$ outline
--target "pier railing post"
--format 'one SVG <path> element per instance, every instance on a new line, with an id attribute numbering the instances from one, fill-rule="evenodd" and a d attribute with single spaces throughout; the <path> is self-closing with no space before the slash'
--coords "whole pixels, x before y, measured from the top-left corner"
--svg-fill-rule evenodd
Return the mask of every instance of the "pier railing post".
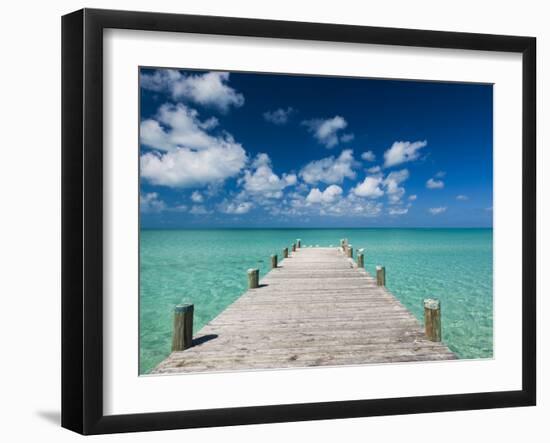
<path id="1" fill-rule="evenodd" d="M 283 249 L 283 258 L 288 258 L 288 247 L 287 247 Z"/>
<path id="2" fill-rule="evenodd" d="M 182 304 L 176 306 L 174 310 L 173 332 L 172 345 L 172 351 L 182 351 L 192 346 L 193 328 L 194 304 Z"/>
<path id="3" fill-rule="evenodd" d="M 424 310 L 425 332 L 428 339 L 435 342 L 441 342 L 441 305 L 439 300 L 435 299 L 424 299 Z"/>
<path id="4" fill-rule="evenodd" d="M 258 288 L 259 284 L 259 269 L 255 268 L 257 269 L 248 269 L 247 273 L 248 275 L 248 285 L 250 289 Z"/>
<path id="5" fill-rule="evenodd" d="M 347 257 L 352 258 L 353 258 L 353 249 L 352 245 L 348 245 L 347 252 Z"/>
<path id="6" fill-rule="evenodd" d="M 376 266 L 376 278 L 377 286 L 385 286 L 386 284 L 386 276 L 385 267 L 383 266 Z"/>
<path id="7" fill-rule="evenodd" d="M 296 243 L 297 247 L 297 248 L 301 248 L 301 239 L 297 239 Z"/>
<path id="8" fill-rule="evenodd" d="M 296 250 L 296 243 L 293 243 L 292 246 L 292 252 L 295 252 Z"/>
<path id="9" fill-rule="evenodd" d="M 358 268 L 364 268 L 364 255 L 362 252 L 358 252 L 357 257 L 357 264 Z"/>
<path id="10" fill-rule="evenodd" d="M 278 267 L 278 257 L 275 253 L 274 255 L 271 255 L 271 269 L 274 269 Z"/>

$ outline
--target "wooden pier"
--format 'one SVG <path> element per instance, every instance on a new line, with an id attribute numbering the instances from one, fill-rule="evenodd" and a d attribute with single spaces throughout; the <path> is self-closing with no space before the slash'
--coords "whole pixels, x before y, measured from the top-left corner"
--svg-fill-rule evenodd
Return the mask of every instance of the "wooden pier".
<path id="1" fill-rule="evenodd" d="M 299 241 L 282 261 L 272 260 L 273 269 L 257 281 L 257 276 L 249 274 L 250 289 L 196 334 L 190 347 L 177 348 L 150 373 L 154 374 L 325 366 L 352 365 L 374 363 L 449 360 L 457 358 L 440 340 L 439 303 L 435 300 L 425 301 L 426 325 L 422 325 L 385 287 L 385 269 L 381 267 L 375 279 L 353 260 L 353 250 L 345 243 L 340 247 L 299 247 Z M 360 251 L 358 261 L 363 264 L 363 255 Z M 175 329 L 184 330 L 178 322 Z"/>

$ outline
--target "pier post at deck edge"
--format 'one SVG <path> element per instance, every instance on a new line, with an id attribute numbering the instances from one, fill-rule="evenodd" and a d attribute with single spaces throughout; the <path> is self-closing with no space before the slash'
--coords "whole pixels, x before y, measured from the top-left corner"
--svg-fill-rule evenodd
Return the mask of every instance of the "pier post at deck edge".
<path id="1" fill-rule="evenodd" d="M 377 286 L 385 286 L 386 284 L 386 276 L 385 267 L 383 266 L 377 266 L 376 269 L 376 280 Z"/>
<path id="2" fill-rule="evenodd" d="M 342 239 L 341 240 L 341 247 L 343 252 L 346 253 L 348 249 L 349 245 L 348 239 L 346 238 Z"/>
<path id="3" fill-rule="evenodd" d="M 247 273 L 248 277 L 248 286 L 250 289 L 254 289 L 259 287 L 259 269 L 255 268 L 257 269 L 248 269 Z"/>
<path id="4" fill-rule="evenodd" d="M 364 268 L 364 255 L 362 252 L 358 252 L 357 257 L 357 264 L 358 268 Z"/>
<path id="5" fill-rule="evenodd" d="M 441 342 L 441 305 L 439 299 L 424 299 L 424 310 L 425 332 L 428 339 L 435 342 Z"/>
<path id="6" fill-rule="evenodd" d="M 271 255 L 271 269 L 274 269 L 278 267 L 278 257 L 275 253 L 274 255 Z"/>
<path id="7" fill-rule="evenodd" d="M 192 346 L 193 330 L 193 326 L 194 304 L 182 304 L 176 306 L 174 309 L 173 336 L 172 343 L 172 351 L 182 351 Z"/>
<path id="8" fill-rule="evenodd" d="M 352 258 L 353 258 L 353 249 L 352 245 L 348 245 L 347 250 L 347 257 Z"/>
<path id="9" fill-rule="evenodd" d="M 283 249 L 283 258 L 288 258 L 288 247 L 287 247 Z"/>
<path id="10" fill-rule="evenodd" d="M 297 239 L 296 243 L 297 247 L 297 248 L 301 248 L 301 239 Z"/>
<path id="11" fill-rule="evenodd" d="M 296 250 L 296 243 L 293 243 L 292 246 L 292 252 L 295 252 Z"/>

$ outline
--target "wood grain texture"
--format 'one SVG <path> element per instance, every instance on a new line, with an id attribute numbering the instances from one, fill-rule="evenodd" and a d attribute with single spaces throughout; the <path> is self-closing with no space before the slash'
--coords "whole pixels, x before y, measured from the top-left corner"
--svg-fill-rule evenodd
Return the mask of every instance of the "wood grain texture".
<path id="1" fill-rule="evenodd" d="M 169 373 L 326 366 L 457 359 L 444 344 L 428 340 L 421 324 L 385 287 L 380 285 L 341 248 L 314 248 L 294 249 L 289 257 L 285 258 L 260 281 L 259 287 L 247 291 L 224 311 L 200 330 L 194 339 L 194 346 L 183 351 L 174 352 L 151 372 L 158 374 Z"/>
<path id="2" fill-rule="evenodd" d="M 364 268 L 364 254 L 360 252 L 358 252 L 357 257 L 357 264 L 358 268 Z"/>
<path id="3" fill-rule="evenodd" d="M 172 351 L 182 351 L 192 346 L 193 333 L 193 325 L 194 307 L 191 303 L 186 305 L 179 305 L 175 307 L 174 312 L 172 346 Z"/>
<path id="4" fill-rule="evenodd" d="M 380 286 L 385 286 L 386 284 L 386 274 L 385 267 L 381 266 L 377 266 L 376 269 L 376 277 L 377 285 Z"/>
<path id="5" fill-rule="evenodd" d="M 270 259 L 271 261 L 271 269 L 274 269 L 278 267 L 278 256 L 276 255 L 271 255 Z"/>
<path id="6" fill-rule="evenodd" d="M 432 341 L 439 342 L 441 341 L 441 306 L 439 300 L 435 299 L 425 299 L 424 302 L 424 311 L 425 329 L 425 333 L 428 339 Z"/>
<path id="7" fill-rule="evenodd" d="M 259 269 L 248 269 L 247 273 L 248 279 L 248 285 L 249 289 L 253 289 L 258 287 L 259 285 Z"/>

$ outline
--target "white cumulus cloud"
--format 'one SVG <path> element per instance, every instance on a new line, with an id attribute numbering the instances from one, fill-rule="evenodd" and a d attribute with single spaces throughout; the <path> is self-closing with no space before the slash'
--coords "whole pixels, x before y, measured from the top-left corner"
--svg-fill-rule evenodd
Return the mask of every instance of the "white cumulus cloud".
<path id="1" fill-rule="evenodd" d="M 288 107 L 287 109 L 280 108 L 272 111 L 267 111 L 263 113 L 264 119 L 269 122 L 278 125 L 285 125 L 288 121 L 290 116 L 294 111 L 292 107 Z"/>
<path id="2" fill-rule="evenodd" d="M 388 213 L 391 215 L 404 215 L 408 213 L 408 208 L 406 207 L 391 207 L 388 209 Z"/>
<path id="3" fill-rule="evenodd" d="M 225 132 L 215 135 L 209 133 L 216 126 L 217 122 L 211 119 L 201 121 L 196 110 L 191 109 L 182 104 L 175 105 L 165 104 L 160 107 L 155 119 L 144 120 L 141 124 L 140 140 L 143 145 L 162 152 L 147 152 L 140 157 L 141 177 L 153 184 L 182 188 L 207 185 L 221 182 L 228 178 L 235 176 L 243 169 L 247 160 L 246 152 L 238 142 L 229 134 Z"/>
<path id="4" fill-rule="evenodd" d="M 338 189 L 333 188 L 329 193 L 326 192 L 329 187 L 322 192 L 318 189 L 305 196 L 298 193 L 290 193 L 288 203 L 280 206 L 273 207 L 271 211 L 272 215 L 279 215 L 297 217 L 319 216 L 342 217 L 377 217 L 382 213 L 383 205 L 376 201 L 355 196 L 352 192 L 345 197 L 339 193 Z M 327 199 L 334 198 L 329 204 L 321 204 Z"/>
<path id="5" fill-rule="evenodd" d="M 429 212 L 433 215 L 437 215 L 442 213 L 446 211 L 447 209 L 447 207 L 435 207 L 433 208 L 429 208 Z"/>
<path id="6" fill-rule="evenodd" d="M 342 183 L 344 178 L 355 179 L 356 175 L 354 168 L 358 165 L 354 159 L 352 150 L 347 149 L 342 151 L 339 157 L 332 156 L 311 162 L 303 167 L 299 174 L 304 181 L 309 184 L 315 184 L 319 182 L 330 184 Z"/>
<path id="7" fill-rule="evenodd" d="M 413 201 L 417 200 L 417 195 L 415 194 L 411 195 L 407 198 L 411 201 Z"/>
<path id="8" fill-rule="evenodd" d="M 140 194 L 140 211 L 144 213 L 156 213 L 164 211 L 166 209 L 166 205 L 164 201 L 160 199 L 158 193 L 154 192 Z"/>
<path id="9" fill-rule="evenodd" d="M 313 188 L 309 193 L 306 198 L 306 202 L 315 204 L 316 203 L 332 203 L 336 200 L 342 195 L 343 191 L 341 187 L 337 185 L 330 185 L 323 191 L 321 191 L 317 188 Z"/>
<path id="10" fill-rule="evenodd" d="M 384 152 L 384 167 L 390 167 L 415 160 L 420 156 L 420 150 L 427 145 L 427 140 L 422 141 L 417 141 L 413 142 L 405 141 L 396 141 L 389 149 Z"/>
<path id="11" fill-rule="evenodd" d="M 347 127 L 348 123 L 343 117 L 339 116 L 325 119 L 314 119 L 303 121 L 302 124 L 306 126 L 318 142 L 324 145 L 328 148 L 333 148 L 341 142 L 350 141 L 350 137 L 354 136 L 351 134 L 347 134 L 341 135 L 340 132 Z"/>
<path id="12" fill-rule="evenodd" d="M 464 201 L 469 200 L 469 197 L 465 195 L 461 194 L 459 195 L 457 195 L 456 198 L 457 200 Z"/>
<path id="13" fill-rule="evenodd" d="M 375 161 L 376 157 L 376 156 L 372 150 L 368 150 L 370 151 L 363 152 L 361 155 L 361 158 L 365 161 L 371 162 Z"/>
<path id="14" fill-rule="evenodd" d="M 402 198 L 405 193 L 405 189 L 401 184 L 408 179 L 410 175 L 408 169 L 402 169 L 402 170 L 390 172 L 384 180 L 384 183 L 390 204 L 396 204 L 400 203 Z"/>
<path id="15" fill-rule="evenodd" d="M 200 192 L 196 191 L 194 191 L 191 195 L 191 200 L 196 203 L 201 203 L 204 201 L 204 197 L 203 196 Z"/>
<path id="16" fill-rule="evenodd" d="M 165 154 L 151 153 L 143 154 L 140 159 L 141 177 L 153 184 L 177 188 L 200 186 L 215 182 L 222 181 L 239 173 L 245 163 L 246 155 L 240 148 L 223 148 L 218 146 L 213 148 L 199 151 L 183 148 Z"/>
<path id="17" fill-rule="evenodd" d="M 216 127 L 218 123 L 217 119 L 213 118 L 202 121 L 199 118 L 199 113 L 195 110 L 181 103 L 176 105 L 167 103 L 160 106 L 154 118 L 146 119 L 141 122 L 140 127 L 140 143 L 154 149 L 165 151 L 172 151 L 178 148 L 189 148 L 197 150 L 206 149 L 212 146 L 233 143 L 232 137 L 227 134 L 223 134 L 218 137 L 208 133 Z"/>
<path id="18" fill-rule="evenodd" d="M 345 133 L 340 136 L 340 139 L 341 143 L 347 143 L 353 140 L 354 140 L 355 136 L 353 133 Z"/>
<path id="19" fill-rule="evenodd" d="M 187 206 L 183 204 L 178 204 L 180 205 L 177 205 L 168 209 L 169 210 L 175 212 L 186 212 L 188 208 Z"/>
<path id="20" fill-rule="evenodd" d="M 250 194 L 256 194 L 261 197 L 280 199 L 283 195 L 283 189 L 296 184 L 297 178 L 295 174 L 284 174 L 280 177 L 273 172 L 270 159 L 268 155 L 264 153 L 259 153 L 252 163 L 253 170 L 246 170 L 243 177 L 240 180 L 245 191 Z"/>
<path id="21" fill-rule="evenodd" d="M 225 202 L 220 205 L 220 209 L 222 213 L 238 215 L 248 213 L 252 209 L 253 205 L 251 202 L 248 202 Z"/>
<path id="22" fill-rule="evenodd" d="M 356 187 L 352 188 L 351 192 L 357 196 L 362 197 L 372 198 L 376 198 L 381 197 L 385 192 L 381 189 L 381 185 L 383 181 L 382 177 L 376 176 L 367 176 L 362 183 L 359 183 Z"/>
<path id="23" fill-rule="evenodd" d="M 223 112 L 227 112 L 231 106 L 238 107 L 244 105 L 244 96 L 228 85 L 230 73 L 226 72 L 209 72 L 202 74 L 185 74 L 177 70 L 171 69 L 159 69 L 150 74 L 147 73 L 140 76 L 140 85 L 145 89 L 161 92 L 167 92 L 171 94 L 173 99 L 178 100 L 184 98 L 195 103 L 202 105 L 216 108 Z"/>
<path id="24" fill-rule="evenodd" d="M 437 180 L 433 178 L 430 178 L 426 183 L 426 187 L 429 189 L 440 189 L 444 188 L 444 182 L 441 180 Z"/>
<path id="25" fill-rule="evenodd" d="M 382 212 L 382 204 L 378 202 L 358 197 L 355 194 L 351 193 L 346 197 L 339 200 L 336 204 L 328 206 L 325 210 L 327 215 L 338 216 L 367 217 L 378 217 Z"/>

